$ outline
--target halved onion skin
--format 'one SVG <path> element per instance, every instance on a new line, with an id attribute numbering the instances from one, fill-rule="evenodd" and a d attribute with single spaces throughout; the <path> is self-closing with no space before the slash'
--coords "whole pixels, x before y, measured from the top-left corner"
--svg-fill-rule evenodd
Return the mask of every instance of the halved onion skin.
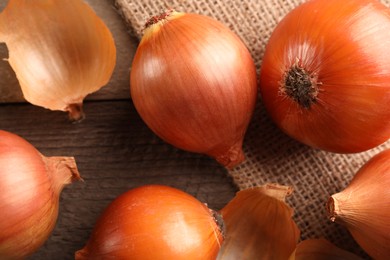
<path id="1" fill-rule="evenodd" d="M 321 238 L 322 239 L 308 239 L 300 242 L 294 252 L 288 260 L 331 260 L 329 259 L 336 260 L 364 260 L 356 255 L 350 252 L 344 250 L 331 243 L 325 239 Z"/>
<path id="2" fill-rule="evenodd" d="M 286 203 L 284 199 L 292 193 L 292 188 L 287 186 L 270 183 L 260 186 L 246 189 L 239 191 L 233 199 L 220 211 L 225 225 L 226 235 L 217 259 L 222 260 L 251 259 L 288 259 L 295 249 L 300 235 L 300 231 L 292 218 L 293 210 Z"/>
<path id="3" fill-rule="evenodd" d="M 82 109 L 83 99 L 89 94 L 95 92 L 108 83 L 110 79 L 116 64 L 116 48 L 113 36 L 103 21 L 84 0 L 36 0 L 32 1 L 20 0 L 9 0 L 7 6 L 0 14 L 0 42 L 5 42 L 9 52 L 9 62 L 17 77 L 25 99 L 32 104 L 53 110 L 67 111 L 71 120 L 81 120 L 85 116 Z"/>
<path id="4" fill-rule="evenodd" d="M 209 17 L 196 14 L 172 12 L 163 16 L 159 16 L 149 24 L 136 52 L 131 69 L 131 96 L 137 110 L 145 122 L 156 134 L 167 142 L 181 149 L 193 152 L 206 154 L 214 158 L 223 165 L 229 168 L 233 167 L 244 160 L 242 149 L 243 139 L 254 110 L 257 97 L 257 82 L 256 69 L 250 53 L 242 41 L 228 28 L 221 23 Z"/>
<path id="5" fill-rule="evenodd" d="M 390 110 L 388 109 L 390 100 L 390 53 L 387 48 L 390 37 L 390 10 L 378 1 L 370 0 L 347 0 L 342 2 L 335 0 L 313 0 L 305 3 L 292 10 L 276 27 L 266 47 L 260 74 L 260 90 L 264 104 L 270 116 L 283 131 L 300 142 L 319 149 L 339 153 L 350 153 L 361 152 L 377 146 L 390 138 Z"/>

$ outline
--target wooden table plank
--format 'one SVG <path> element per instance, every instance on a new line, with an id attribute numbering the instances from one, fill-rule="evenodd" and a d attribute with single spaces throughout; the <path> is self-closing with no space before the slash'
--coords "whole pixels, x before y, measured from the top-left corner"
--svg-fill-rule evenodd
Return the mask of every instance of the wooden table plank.
<path id="1" fill-rule="evenodd" d="M 61 195 L 60 202 L 60 215 L 55 229 L 52 235 L 43 247 L 29 259 L 73 259 L 74 252 L 82 247 L 86 241 L 97 218 L 102 211 L 115 197 L 131 188 L 146 184 L 164 184 L 179 188 L 195 196 L 202 201 L 208 203 L 211 208 L 220 209 L 234 196 L 236 189 L 226 170 L 210 158 L 206 156 L 182 151 L 163 142 L 149 130 L 138 115 L 130 100 L 117 100 L 115 101 L 90 101 L 85 103 L 86 119 L 81 123 L 73 124 L 68 121 L 65 113 L 51 111 L 28 104 L 0 104 L 0 129 L 12 132 L 21 136 L 30 142 L 43 154 L 47 156 L 75 156 L 80 173 L 85 181 L 73 184 L 65 188 Z"/>

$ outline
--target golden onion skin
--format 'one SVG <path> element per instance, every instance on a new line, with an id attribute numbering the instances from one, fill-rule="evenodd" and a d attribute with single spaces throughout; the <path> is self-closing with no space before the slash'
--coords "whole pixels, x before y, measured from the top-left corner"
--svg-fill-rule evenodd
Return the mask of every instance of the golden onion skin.
<path id="1" fill-rule="evenodd" d="M 233 167 L 244 160 L 242 149 L 242 144 L 245 133 L 253 113 L 257 97 L 257 83 L 255 66 L 249 51 L 241 40 L 228 28 L 221 23 L 209 17 L 195 14 L 173 12 L 150 19 L 135 55 L 131 70 L 131 97 L 138 112 L 149 127 L 160 137 L 167 142 L 181 149 L 193 152 L 206 154 L 214 158 L 226 167 Z"/>

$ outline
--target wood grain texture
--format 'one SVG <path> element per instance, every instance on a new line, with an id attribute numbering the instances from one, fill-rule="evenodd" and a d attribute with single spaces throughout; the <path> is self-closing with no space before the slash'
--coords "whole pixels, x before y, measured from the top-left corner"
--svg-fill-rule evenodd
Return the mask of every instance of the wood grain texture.
<path id="1" fill-rule="evenodd" d="M 30 142 L 43 154 L 47 156 L 74 156 L 84 182 L 75 183 L 66 187 L 61 194 L 60 201 L 60 213 L 56 227 L 51 236 L 44 246 L 29 259 L 74 259 L 74 252 L 83 247 L 89 236 L 96 220 L 102 211 L 114 198 L 131 188 L 147 184 L 164 184 L 179 188 L 193 195 L 215 209 L 220 209 L 234 196 L 236 189 L 226 170 L 212 159 L 199 154 L 195 154 L 179 150 L 165 143 L 150 131 L 138 115 L 130 100 L 118 100 L 114 101 L 87 101 L 85 105 L 86 119 L 79 124 L 72 124 L 67 119 L 66 114 L 59 112 L 55 112 L 27 104 L 0 104 L 0 129 L 12 132 L 21 136 Z"/>
<path id="2" fill-rule="evenodd" d="M 118 13 L 114 6 L 114 0 L 105 0 L 103 1 L 91 0 L 84 1 L 89 4 L 96 13 L 105 23 L 110 30 L 114 38 L 117 50 L 117 63 L 109 83 L 98 91 L 87 96 L 86 100 L 117 99 L 130 98 L 129 84 L 130 70 L 131 63 L 137 47 L 138 40 L 130 36 L 127 28 L 121 17 Z M 14 72 L 6 60 L 9 56 L 7 47 L 4 43 L 0 43 L 0 103 L 21 102 L 25 102 L 18 81 Z M 9 0 L 0 0 L 0 11 L 2 11 L 6 6 Z"/>

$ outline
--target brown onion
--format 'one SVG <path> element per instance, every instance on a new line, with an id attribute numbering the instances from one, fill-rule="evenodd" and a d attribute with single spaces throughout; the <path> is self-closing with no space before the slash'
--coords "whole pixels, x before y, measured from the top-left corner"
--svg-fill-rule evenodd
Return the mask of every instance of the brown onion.
<path id="1" fill-rule="evenodd" d="M 158 16 L 153 17 L 147 22 L 144 35 L 135 54 L 131 70 L 131 94 L 135 107 L 148 126 L 159 136 L 167 142 L 181 149 L 209 155 L 226 167 L 233 167 L 244 160 L 242 149 L 242 144 L 245 133 L 254 110 L 257 94 L 256 72 L 254 63 L 248 50 L 242 41 L 228 28 L 219 22 L 209 17 L 196 14 L 183 13 L 168 11 Z"/>
<path id="2" fill-rule="evenodd" d="M 74 158 L 70 157 L 46 157 L 42 155 L 29 143 L 17 135 L 4 131 L 0 130 L 0 259 L 23 259 L 33 253 L 46 241 L 54 227 L 58 216 L 59 196 L 64 186 L 75 180 L 79 180 L 80 176 L 77 169 Z"/>
<path id="3" fill-rule="evenodd" d="M 360 169 L 353 178 L 349 185 L 343 190 L 330 196 L 327 206 L 329 214 L 331 220 L 346 226 L 356 241 L 369 255 L 375 259 L 381 259 L 385 260 L 390 259 L 390 150 L 385 150 L 374 156 L 363 166 Z"/>
<path id="4" fill-rule="evenodd" d="M 211 260 L 215 259 L 223 239 L 221 231 L 214 217 L 215 213 L 202 203 L 192 196 L 180 190 L 171 187 L 160 185 L 146 185 L 128 191 L 116 198 L 101 215 L 97 222 L 89 240 L 84 248 L 76 252 L 75 256 L 76 260 L 93 259 L 174 259 L 194 259 Z"/>
<path id="5" fill-rule="evenodd" d="M 390 54 L 389 50 L 390 34 L 390 10 L 377 0 L 313 0 L 307 1 L 290 12 L 276 27 L 267 45 L 262 64 L 260 79 L 260 90 L 264 104 L 268 112 L 277 125 L 290 136 L 305 144 L 320 149 L 340 153 L 351 153 L 364 151 L 377 146 L 390 138 L 390 111 L 389 107 L 390 93 Z"/>

